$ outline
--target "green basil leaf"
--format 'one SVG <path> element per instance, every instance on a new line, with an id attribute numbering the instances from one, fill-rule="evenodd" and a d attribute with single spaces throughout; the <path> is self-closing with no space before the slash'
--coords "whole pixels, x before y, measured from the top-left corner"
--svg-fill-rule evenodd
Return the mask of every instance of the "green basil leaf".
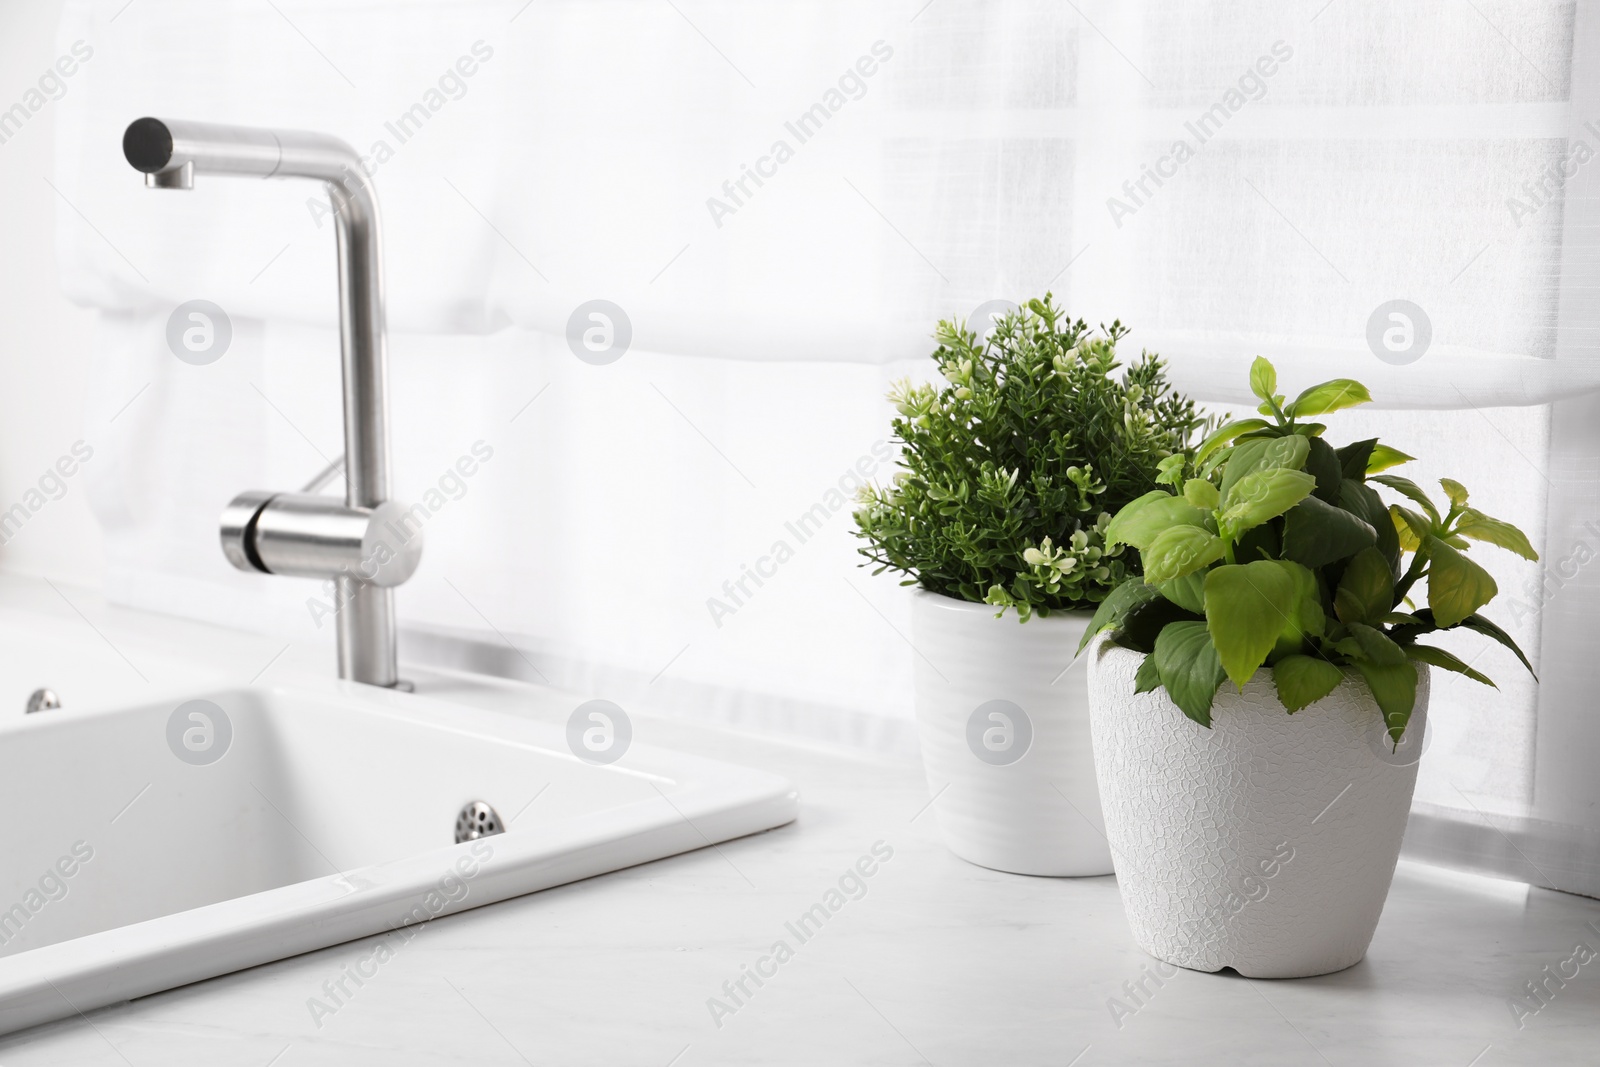
<path id="1" fill-rule="evenodd" d="M 1198 621 L 1180 621 L 1167 625 L 1157 638 L 1153 655 L 1164 687 L 1171 698 L 1187 716 L 1204 726 L 1210 727 L 1210 710 L 1215 693 L 1225 676 L 1206 624 Z"/>
<path id="2" fill-rule="evenodd" d="M 1191 479 L 1184 486 L 1183 495 L 1185 500 L 1193 506 L 1208 511 L 1217 509 L 1220 499 L 1220 495 L 1215 485 L 1207 481 L 1199 479 Z"/>
<path id="3" fill-rule="evenodd" d="M 1298 653 L 1305 647 L 1305 639 L 1309 636 L 1321 636 L 1326 631 L 1326 619 L 1322 606 L 1317 579 L 1311 570 L 1292 561 L 1284 560 L 1279 564 L 1295 583 L 1295 606 L 1286 620 L 1274 646 L 1273 656 L 1283 656 Z"/>
<path id="4" fill-rule="evenodd" d="M 1489 637 L 1514 653 L 1530 674 L 1536 676 L 1530 662 L 1512 637 L 1497 625 L 1481 615 L 1473 614 L 1457 625 Z M 1392 638 L 1403 645 L 1424 634 L 1446 629 L 1437 623 L 1431 608 L 1420 608 L 1412 615 L 1410 622 L 1396 624 L 1390 632 Z"/>
<path id="5" fill-rule="evenodd" d="M 1402 508 L 1398 505 L 1390 505 L 1389 512 L 1392 522 L 1392 526 L 1400 547 L 1404 551 L 1415 552 L 1419 550 L 1422 543 L 1402 513 Z"/>
<path id="6" fill-rule="evenodd" d="M 1158 473 L 1154 480 L 1159 484 L 1171 485 L 1176 487 L 1180 486 L 1183 480 L 1183 471 L 1188 458 L 1182 452 L 1169 455 L 1162 459 L 1157 464 Z"/>
<path id="7" fill-rule="evenodd" d="M 1366 681 L 1381 711 L 1391 741 L 1397 747 L 1402 738 L 1414 706 L 1417 682 L 1416 670 L 1411 661 L 1403 657 L 1399 663 L 1382 665 L 1356 659 L 1352 664 Z"/>
<path id="8" fill-rule="evenodd" d="M 1356 596 L 1348 591 L 1336 588 L 1333 598 L 1334 613 L 1339 622 L 1346 624 L 1350 621 L 1364 618 L 1364 607 Z"/>
<path id="9" fill-rule="evenodd" d="M 1499 593 L 1496 583 L 1486 570 L 1440 539 L 1430 535 L 1422 544 L 1429 557 L 1428 586 L 1428 601 L 1438 625 L 1447 628 L 1459 624 Z"/>
<path id="10" fill-rule="evenodd" d="M 1401 493 L 1423 508 L 1435 524 L 1441 519 L 1438 510 L 1422 489 L 1412 481 L 1401 476 L 1389 475 L 1378 475 L 1368 478 L 1369 482 L 1376 482 Z"/>
<path id="11" fill-rule="evenodd" d="M 1198 571 L 1180 578 L 1159 583 L 1157 587 L 1166 599 L 1199 616 L 1204 616 L 1204 572 Z"/>
<path id="12" fill-rule="evenodd" d="M 1252 363 L 1249 374 L 1250 387 L 1255 396 L 1264 401 L 1268 401 L 1274 396 L 1277 386 L 1277 378 L 1274 366 L 1262 356 L 1256 356 Z"/>
<path id="13" fill-rule="evenodd" d="M 1309 450 L 1309 439 L 1292 434 L 1282 437 L 1252 439 L 1236 444 L 1224 470 L 1221 493 L 1225 501 L 1233 486 L 1244 477 L 1261 470 L 1281 468 L 1299 470 L 1304 466 Z"/>
<path id="14" fill-rule="evenodd" d="M 1359 622 L 1348 623 L 1350 637 L 1338 643 L 1339 649 L 1352 657 L 1382 666 L 1392 666 L 1406 659 L 1404 650 L 1386 634 L 1375 628 Z"/>
<path id="15" fill-rule="evenodd" d="M 1297 583 L 1278 560 L 1259 560 L 1247 564 L 1219 566 L 1206 573 L 1205 602 L 1208 629 L 1219 659 L 1229 679 L 1241 689 L 1273 650 L 1278 638 L 1297 610 Z"/>
<path id="16" fill-rule="evenodd" d="M 1460 483 L 1452 479 L 1442 478 L 1440 483 L 1454 507 L 1463 507 L 1467 504 L 1469 496 L 1467 489 Z"/>
<path id="17" fill-rule="evenodd" d="M 1496 624 L 1481 615 L 1473 614 L 1464 619 L 1459 625 L 1491 638 L 1514 653 L 1529 672 L 1538 680 L 1530 662 L 1512 637 Z"/>
<path id="18" fill-rule="evenodd" d="M 1353 379 L 1334 379 L 1306 389 L 1286 409 L 1285 413 L 1294 418 L 1318 416 L 1369 402 L 1373 399 L 1366 387 Z"/>
<path id="19" fill-rule="evenodd" d="M 1161 490 L 1152 490 L 1121 508 L 1107 528 L 1105 537 L 1108 548 L 1125 543 L 1143 551 L 1164 531 L 1174 526 L 1204 526 L 1207 514 L 1187 503 L 1184 499 Z"/>
<path id="20" fill-rule="evenodd" d="M 1461 674 L 1478 682 L 1497 688 L 1494 682 L 1486 676 L 1475 670 L 1448 651 L 1431 646 L 1410 644 L 1403 649 L 1409 658 Z"/>
<path id="21" fill-rule="evenodd" d="M 1153 653 L 1145 656 L 1138 669 L 1135 679 L 1135 693 L 1140 694 L 1153 691 L 1162 684 L 1160 674 Z"/>
<path id="22" fill-rule="evenodd" d="M 1377 437 L 1347 444 L 1335 451 L 1340 460 L 1344 478 L 1360 481 L 1369 473 L 1369 462 L 1379 444 Z"/>
<path id="23" fill-rule="evenodd" d="M 1433 536 L 1434 524 L 1430 522 L 1423 516 L 1403 506 L 1393 504 L 1391 513 L 1398 514 L 1410 532 L 1410 539 L 1420 545 Z"/>
<path id="24" fill-rule="evenodd" d="M 1109 628 L 1119 628 L 1130 611 L 1138 605 L 1157 598 L 1161 593 L 1147 585 L 1137 576 L 1124 581 L 1111 591 L 1099 604 L 1079 644 L 1077 652 L 1081 653 L 1095 636 Z"/>
<path id="25" fill-rule="evenodd" d="M 1397 449 L 1374 442 L 1374 445 L 1366 462 L 1365 473 L 1371 475 L 1414 460 L 1416 458 Z"/>
<path id="26" fill-rule="evenodd" d="M 1158 583 L 1178 578 L 1198 570 L 1222 558 L 1224 554 L 1224 546 L 1220 537 L 1200 527 L 1178 525 L 1163 532 L 1141 553 L 1147 582 Z"/>
<path id="27" fill-rule="evenodd" d="M 1252 418 L 1228 422 L 1212 432 L 1201 445 L 1196 453 L 1195 460 L 1197 464 L 1203 464 L 1205 460 L 1220 448 L 1246 433 L 1269 427 L 1270 423 L 1263 419 Z"/>
<path id="28" fill-rule="evenodd" d="M 1345 676 L 1338 667 L 1319 656 L 1291 655 L 1278 660 L 1272 668 L 1274 683 L 1279 699 L 1290 714 L 1302 709 L 1325 697 L 1335 689 Z"/>
<path id="29" fill-rule="evenodd" d="M 1455 531 L 1461 536 L 1505 548 L 1531 561 L 1536 561 L 1540 558 L 1524 533 L 1513 525 L 1486 515 L 1472 508 L 1466 508 Z"/>
<path id="30" fill-rule="evenodd" d="M 1377 536 L 1372 526 L 1352 513 L 1324 502 L 1316 496 L 1308 496 L 1286 514 L 1282 545 L 1282 555 L 1309 568 L 1316 568 L 1353 555 L 1376 544 Z"/>
<path id="31" fill-rule="evenodd" d="M 1393 574 L 1399 575 L 1400 543 L 1390 513 L 1375 489 L 1364 482 L 1347 476 L 1341 487 L 1339 506 L 1356 515 L 1373 527 L 1377 537 L 1376 547 L 1388 562 Z"/>
<path id="32" fill-rule="evenodd" d="M 1316 478 L 1316 496 L 1325 502 L 1334 505 L 1338 505 L 1341 483 L 1343 479 L 1342 470 L 1337 454 L 1326 441 L 1314 437 L 1308 439 L 1309 450 L 1304 469 Z"/>
<path id="33" fill-rule="evenodd" d="M 1334 603 L 1336 616 L 1346 624 L 1368 622 L 1382 618 L 1392 610 L 1394 603 L 1394 583 L 1393 574 L 1382 553 L 1375 547 L 1359 551 L 1346 567 L 1335 595 Z"/>
<path id="34" fill-rule="evenodd" d="M 1407 626 L 1420 626 L 1422 623 L 1418 616 L 1404 612 L 1392 611 L 1376 621 L 1379 625 Z"/>
<path id="35" fill-rule="evenodd" d="M 1237 480 L 1226 495 L 1220 524 L 1235 533 L 1258 526 L 1284 513 L 1309 496 L 1316 484 L 1314 477 L 1300 470 L 1275 468 L 1256 471 Z"/>

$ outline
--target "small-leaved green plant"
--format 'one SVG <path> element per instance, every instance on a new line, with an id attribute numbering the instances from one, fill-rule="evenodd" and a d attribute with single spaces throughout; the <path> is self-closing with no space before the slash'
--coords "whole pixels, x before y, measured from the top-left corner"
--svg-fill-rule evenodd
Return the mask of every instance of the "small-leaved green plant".
<path id="1" fill-rule="evenodd" d="M 1265 666 L 1289 714 L 1327 696 L 1351 670 L 1364 678 L 1397 745 L 1414 707 L 1419 661 L 1494 685 L 1454 655 L 1417 639 L 1437 631 L 1463 627 L 1500 642 L 1533 670 L 1509 634 L 1477 612 L 1498 593 L 1493 577 L 1465 554 L 1471 540 L 1495 545 L 1534 561 L 1538 556 L 1521 530 L 1470 507 L 1467 489 L 1451 479 L 1440 480 L 1449 504 L 1441 508 L 1412 480 L 1384 472 L 1414 458 L 1369 438 L 1335 449 L 1323 440 L 1324 424 L 1308 420 L 1371 400 L 1364 385 L 1344 378 L 1307 388 L 1292 403 L 1277 393 L 1276 371 L 1258 356 L 1249 375 L 1262 417 L 1228 422 L 1210 434 L 1189 460 L 1168 467 L 1161 478 L 1168 488 L 1151 491 L 1119 510 L 1105 533 L 1108 546 L 1132 545 L 1141 552 L 1145 573 L 1121 583 L 1102 603 L 1082 644 L 1109 628 L 1113 641 L 1146 654 L 1135 681 L 1139 693 L 1162 687 L 1185 714 L 1208 727 L 1213 697 L 1225 679 L 1240 687 Z M 1374 485 L 1393 490 L 1406 502 L 1385 506 Z M 1416 586 L 1426 581 L 1426 607 L 1412 603 Z"/>
<path id="2" fill-rule="evenodd" d="M 1094 335 L 1084 322 L 1061 314 L 1048 294 L 1001 318 L 985 341 L 954 320 L 938 323 L 935 358 L 945 385 L 897 383 L 889 395 L 899 413 L 892 426 L 901 448 L 900 469 L 889 486 L 863 488 L 855 518 L 867 565 L 908 575 L 903 583 L 955 598 L 1016 610 L 1021 620 L 1058 609 L 1094 606 L 1128 575 L 1133 553 L 1105 543 L 1112 512 L 1157 486 L 1161 463 L 1184 462 L 1191 433 L 1202 425 L 1192 402 L 1170 390 L 1161 359 L 1145 352 L 1119 378 L 1116 346 L 1127 331 L 1118 322 Z"/>

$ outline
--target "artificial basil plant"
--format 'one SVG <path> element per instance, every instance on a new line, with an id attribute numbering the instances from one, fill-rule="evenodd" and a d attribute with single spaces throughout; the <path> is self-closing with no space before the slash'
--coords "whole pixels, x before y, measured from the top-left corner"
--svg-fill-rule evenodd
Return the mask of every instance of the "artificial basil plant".
<path id="1" fill-rule="evenodd" d="M 1491 574 L 1465 554 L 1473 541 L 1494 545 L 1535 561 L 1538 555 L 1520 529 L 1470 507 L 1467 488 L 1449 478 L 1440 480 L 1448 503 L 1437 506 L 1415 482 L 1387 471 L 1414 458 L 1370 438 L 1334 448 L 1321 437 L 1326 426 L 1311 419 L 1372 400 L 1364 385 L 1340 378 L 1307 389 L 1291 402 L 1278 392 L 1273 364 L 1258 356 L 1249 373 L 1261 416 L 1223 423 L 1192 453 L 1176 453 L 1162 464 L 1162 488 L 1150 491 L 1119 510 L 1105 531 L 1108 546 L 1128 545 L 1140 551 L 1144 574 L 1124 581 L 1103 600 L 1082 643 L 1107 630 L 1116 643 L 1146 654 L 1135 680 L 1138 693 L 1162 688 L 1187 716 L 1208 727 L 1214 695 L 1225 680 L 1240 688 L 1265 667 L 1287 712 L 1293 713 L 1328 695 L 1350 671 L 1365 678 L 1397 746 L 1416 702 L 1417 661 L 1455 672 L 1489 685 L 1493 682 L 1451 653 L 1418 639 L 1456 627 L 1472 630 L 1506 646 L 1533 672 L 1525 655 L 1505 631 L 1477 612 L 1498 593 Z M 1385 505 L 1379 486 L 1397 493 L 1405 502 Z"/>

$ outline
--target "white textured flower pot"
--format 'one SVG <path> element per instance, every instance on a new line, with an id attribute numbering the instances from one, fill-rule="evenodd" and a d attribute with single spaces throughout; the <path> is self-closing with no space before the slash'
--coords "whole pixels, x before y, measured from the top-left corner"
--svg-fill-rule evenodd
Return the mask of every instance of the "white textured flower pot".
<path id="1" fill-rule="evenodd" d="M 935 815 L 948 848 L 961 858 L 991 869 L 1028 875 L 1077 876 L 1112 874 L 1111 855 L 1103 834 L 1092 752 L 1085 664 L 1073 658 L 1090 617 L 1089 613 L 1057 613 L 1020 624 L 1013 612 L 995 619 L 995 607 L 956 600 L 918 589 L 914 602 L 915 698 L 921 748 Z"/>
<path id="2" fill-rule="evenodd" d="M 1169 963 L 1207 972 L 1229 967 L 1250 978 L 1291 978 L 1327 973 L 1353 966 L 1365 956 L 1390 887 L 1409 810 L 1425 731 L 1429 684 L 1428 667 L 1419 663 L 1416 706 L 1398 753 L 1388 749 L 1380 712 L 1363 681 L 1347 678 L 1328 697 L 1290 716 L 1262 671 L 1239 692 L 1226 681 L 1216 697 L 1209 730 L 1186 718 L 1162 690 L 1135 695 L 1135 675 L 1143 656 L 1101 638 L 1088 654 L 1095 760 L 1119 886 L 1133 935 L 1143 950 Z"/>

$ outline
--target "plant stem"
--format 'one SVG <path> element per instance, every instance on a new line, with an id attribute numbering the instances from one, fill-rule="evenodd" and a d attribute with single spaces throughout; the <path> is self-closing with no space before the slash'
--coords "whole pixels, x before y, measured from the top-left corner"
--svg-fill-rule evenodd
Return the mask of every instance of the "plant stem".
<path id="1" fill-rule="evenodd" d="M 1403 601 L 1416 581 L 1422 577 L 1427 560 L 1426 555 L 1420 551 L 1415 553 L 1407 570 L 1395 587 L 1394 594 L 1394 603 L 1397 605 Z"/>
<path id="2" fill-rule="evenodd" d="M 1294 421 L 1286 415 L 1273 397 L 1269 397 L 1266 402 L 1269 404 L 1280 427 L 1285 425 L 1292 426 Z"/>

